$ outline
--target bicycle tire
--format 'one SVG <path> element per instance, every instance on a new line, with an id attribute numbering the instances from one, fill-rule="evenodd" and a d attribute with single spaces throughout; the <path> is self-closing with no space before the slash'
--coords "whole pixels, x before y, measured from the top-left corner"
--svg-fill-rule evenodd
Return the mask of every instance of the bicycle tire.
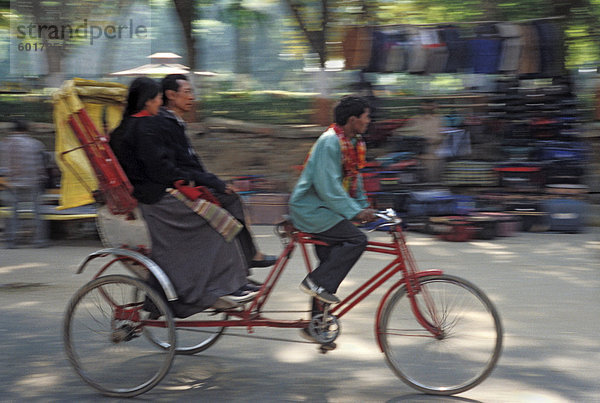
<path id="1" fill-rule="evenodd" d="M 187 327 L 184 325 L 176 327 L 177 338 L 176 355 L 193 355 L 204 351 L 216 343 L 220 337 L 224 334 L 226 327 Z M 198 321 L 209 320 L 204 317 L 209 316 L 214 320 L 225 320 L 229 317 L 226 313 L 217 314 L 214 310 L 210 309 L 198 313 L 186 319 L 186 321 Z M 144 331 L 144 336 L 148 338 L 153 344 L 162 349 L 167 349 L 170 347 L 169 343 L 162 340 L 155 334 L 151 328 L 145 326 Z M 199 342 L 198 336 L 203 337 Z"/>
<path id="2" fill-rule="evenodd" d="M 163 298 L 143 281 L 124 275 L 107 275 L 88 282 L 75 293 L 68 304 L 63 325 L 63 336 L 66 354 L 78 375 L 88 384 L 106 396 L 132 397 L 150 390 L 162 380 L 169 370 L 175 355 L 176 338 L 175 327 L 170 309 Z M 141 336 L 148 313 L 141 309 L 146 298 L 152 301 L 160 312 L 165 326 L 155 329 L 164 331 L 164 339 L 169 341 L 168 349 L 160 349 Z M 116 313 L 123 308 L 125 313 Z"/>
<path id="3" fill-rule="evenodd" d="M 385 303 L 377 329 L 388 365 L 399 378 L 413 388 L 428 394 L 451 395 L 463 392 L 477 386 L 490 375 L 501 354 L 503 331 L 499 315 L 488 297 L 474 285 L 460 278 L 448 275 L 425 276 L 419 280 L 421 291 L 416 295 L 418 306 L 429 323 L 438 323 L 443 331 L 443 336 L 437 338 L 420 325 L 413 314 L 410 301 L 405 287 L 398 289 Z M 428 295 L 434 303 L 436 314 L 431 314 L 424 306 L 424 295 Z"/>

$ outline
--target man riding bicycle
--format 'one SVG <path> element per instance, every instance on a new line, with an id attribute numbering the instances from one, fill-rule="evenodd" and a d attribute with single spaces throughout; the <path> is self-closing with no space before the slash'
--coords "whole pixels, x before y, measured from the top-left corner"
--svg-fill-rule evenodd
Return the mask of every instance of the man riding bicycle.
<path id="1" fill-rule="evenodd" d="M 314 237 L 327 243 L 327 245 L 315 245 L 315 250 L 319 260 L 319 266 L 307 276 L 300 285 L 300 289 L 313 297 L 313 315 L 322 310 L 316 300 L 329 304 L 341 302 L 335 294 L 340 284 L 367 247 L 367 236 L 350 221 L 368 222 L 375 219 L 375 211 L 369 207 L 359 170 L 364 167 L 366 150 L 365 144 L 361 137 L 370 122 L 370 110 L 368 102 L 361 97 L 347 96 L 341 99 L 334 109 L 334 122 L 318 139 L 313 146 L 306 160 L 303 171 L 290 197 L 290 212 L 294 225 L 303 232 L 312 233 Z"/>

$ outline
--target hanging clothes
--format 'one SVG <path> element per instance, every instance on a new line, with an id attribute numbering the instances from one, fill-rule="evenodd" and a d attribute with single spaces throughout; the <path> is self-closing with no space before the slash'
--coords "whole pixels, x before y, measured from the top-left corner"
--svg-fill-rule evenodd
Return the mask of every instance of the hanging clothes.
<path id="1" fill-rule="evenodd" d="M 436 27 L 425 27 L 402 25 L 384 29 L 373 27 L 351 27 L 346 30 L 343 42 L 343 49 L 347 69 L 359 69 L 366 72 L 389 73 L 407 72 L 413 74 L 457 73 L 496 74 L 501 73 L 516 74 L 527 77 L 556 77 L 564 74 L 564 35 L 559 22 L 548 20 L 540 20 L 530 23 L 479 23 L 479 25 L 466 25 L 459 28 L 452 25 L 443 25 Z"/>
<path id="2" fill-rule="evenodd" d="M 540 66 L 541 62 L 539 43 L 539 36 L 535 27 L 529 23 L 520 25 L 521 37 L 523 46 L 519 63 L 518 73 L 521 75 L 533 75 L 538 74 L 541 70 Z"/>
<path id="3" fill-rule="evenodd" d="M 411 27 L 408 31 L 409 39 L 409 51 L 408 72 L 414 74 L 420 74 L 424 73 L 426 68 L 427 62 L 427 54 L 426 50 L 423 46 L 421 34 L 419 28 L 415 27 Z"/>
<path id="4" fill-rule="evenodd" d="M 516 72 L 519 67 L 519 63 L 522 47 L 522 43 L 521 32 L 518 25 L 510 23 L 499 23 L 495 25 L 498 33 L 502 40 L 499 70 L 500 72 L 511 73 Z"/>
<path id="5" fill-rule="evenodd" d="M 561 29 L 553 21 L 541 20 L 533 23 L 537 31 L 539 39 L 540 55 L 540 72 L 543 77 L 555 77 L 564 74 L 564 40 Z"/>
<path id="6" fill-rule="evenodd" d="M 395 30 L 387 30 L 383 32 L 385 36 L 385 43 L 384 50 L 387 54 L 386 56 L 385 71 L 394 73 L 406 71 L 408 59 L 408 37 L 404 29 L 399 29 Z"/>
<path id="7" fill-rule="evenodd" d="M 484 24 L 476 28 L 477 37 L 469 40 L 469 47 L 473 65 L 473 72 L 477 74 L 497 74 L 500 60 L 501 46 L 501 40 L 493 24 Z"/>
<path id="8" fill-rule="evenodd" d="M 440 39 L 438 28 L 425 28 L 420 30 L 421 42 L 426 54 L 426 62 L 425 73 L 429 74 L 442 73 L 445 69 L 448 57 L 448 51 L 445 43 Z"/>
<path id="9" fill-rule="evenodd" d="M 448 26 L 441 26 L 439 29 L 440 40 L 445 43 L 448 53 L 445 68 L 443 72 L 448 73 L 455 73 L 466 70 L 471 66 L 471 62 L 466 40 L 462 38 L 459 29 L 456 27 L 450 25 Z"/>
<path id="10" fill-rule="evenodd" d="M 365 69 L 369 64 L 372 52 L 371 50 L 373 37 L 372 28 L 367 26 L 354 26 L 346 29 L 344 38 L 342 43 L 343 53 L 345 60 L 345 65 L 346 69 Z"/>
<path id="11" fill-rule="evenodd" d="M 366 69 L 367 72 L 385 72 L 386 57 L 387 53 L 385 51 L 386 42 L 385 41 L 385 34 L 377 29 L 372 32 L 371 53 L 368 65 Z"/>

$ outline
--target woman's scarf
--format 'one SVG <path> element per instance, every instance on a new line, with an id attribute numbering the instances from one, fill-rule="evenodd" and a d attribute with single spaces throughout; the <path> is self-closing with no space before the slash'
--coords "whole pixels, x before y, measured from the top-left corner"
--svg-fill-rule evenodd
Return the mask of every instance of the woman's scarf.
<path id="1" fill-rule="evenodd" d="M 216 197 L 211 193 L 209 189 L 203 186 L 194 187 L 185 184 L 183 180 L 179 180 L 174 183 L 174 188 L 167 188 L 166 191 L 182 202 L 200 216 L 204 218 L 213 229 L 223 236 L 227 242 L 231 242 L 244 226 L 237 220 L 226 210 L 222 208 L 220 203 Z"/>
<path id="2" fill-rule="evenodd" d="M 145 109 L 135 114 L 131 115 L 133 117 L 145 117 L 154 116 L 146 110 Z"/>
<path id="3" fill-rule="evenodd" d="M 333 128 L 339 140 L 342 154 L 343 188 L 348 192 L 351 197 L 356 197 L 358 184 L 359 170 L 364 168 L 366 160 L 366 146 L 361 136 L 357 134 L 356 139 L 357 139 L 356 146 L 354 146 L 344 133 L 343 128 L 336 124 L 334 124 L 329 127 Z"/>

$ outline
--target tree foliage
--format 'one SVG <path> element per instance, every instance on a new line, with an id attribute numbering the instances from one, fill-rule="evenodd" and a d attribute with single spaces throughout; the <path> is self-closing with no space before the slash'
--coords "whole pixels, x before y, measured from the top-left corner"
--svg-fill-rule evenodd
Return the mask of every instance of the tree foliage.
<path id="1" fill-rule="evenodd" d="M 187 64 L 192 70 L 196 70 L 196 57 L 195 38 L 193 34 L 193 22 L 196 18 L 197 8 L 193 1 L 185 0 L 173 0 L 173 2 L 178 18 L 183 30 L 184 38 L 186 44 L 187 58 Z"/>
<path id="2" fill-rule="evenodd" d="M 247 74 L 251 72 L 250 59 L 251 61 L 250 52 L 251 45 L 250 41 L 254 39 L 255 28 L 267 23 L 270 17 L 265 13 L 258 9 L 252 7 L 242 0 L 234 0 L 223 8 L 221 14 L 221 19 L 226 23 L 231 25 L 233 29 L 234 51 L 235 56 L 234 67 L 234 72 L 240 74 Z"/>
<path id="3" fill-rule="evenodd" d="M 47 75 L 60 80 L 64 70 L 63 62 L 66 56 L 78 46 L 89 40 L 88 33 L 82 34 L 73 34 L 71 28 L 75 29 L 82 24 L 87 24 L 87 21 L 93 14 L 94 18 L 113 22 L 115 16 L 126 10 L 133 4 L 134 0 L 118 0 L 107 2 L 100 0 L 83 0 L 76 2 L 68 0 L 56 0 L 52 1 L 38 0 L 18 0 L 10 3 L 11 12 L 26 22 L 25 29 L 30 29 L 33 39 L 40 43 L 54 45 L 44 47 L 43 54 L 46 58 Z M 111 53 L 107 52 L 106 59 L 110 58 Z M 48 82 L 48 84 L 58 84 L 58 82 Z"/>

